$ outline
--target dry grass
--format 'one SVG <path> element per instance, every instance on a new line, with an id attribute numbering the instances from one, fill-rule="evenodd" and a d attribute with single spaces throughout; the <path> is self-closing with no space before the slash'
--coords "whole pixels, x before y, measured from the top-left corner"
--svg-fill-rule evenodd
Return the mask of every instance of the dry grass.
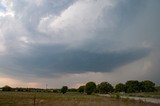
<path id="1" fill-rule="evenodd" d="M 135 93 L 129 93 L 124 95 L 128 96 L 139 97 L 143 97 L 148 98 L 146 97 L 152 98 L 156 98 L 160 99 L 160 91 L 158 92 L 149 92 Z"/>
<path id="2" fill-rule="evenodd" d="M 132 100 L 133 101 L 126 99 L 119 99 L 104 97 L 102 97 L 94 95 L 86 95 L 75 93 L 62 94 L 56 93 L 40 93 L 22 92 L 0 92 L 0 106 L 36 106 L 159 106 L 155 104 L 145 103 L 140 101 L 136 101 Z"/>

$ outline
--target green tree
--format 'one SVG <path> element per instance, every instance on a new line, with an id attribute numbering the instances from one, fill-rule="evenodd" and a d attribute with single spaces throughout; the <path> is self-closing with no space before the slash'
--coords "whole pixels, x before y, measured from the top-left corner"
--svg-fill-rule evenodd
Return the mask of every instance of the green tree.
<path id="1" fill-rule="evenodd" d="M 126 91 L 126 87 L 125 84 L 120 83 L 115 86 L 115 91 L 118 92 L 125 92 Z"/>
<path id="2" fill-rule="evenodd" d="M 110 83 L 106 82 L 103 82 L 98 85 L 98 89 L 99 93 L 103 94 L 107 94 L 109 92 L 113 92 L 114 91 L 113 87 Z"/>
<path id="3" fill-rule="evenodd" d="M 160 92 L 160 86 L 156 86 L 155 88 L 155 92 L 156 91 Z"/>
<path id="4" fill-rule="evenodd" d="M 67 90 L 69 91 L 67 92 L 77 92 L 77 89 L 73 88 L 71 88 Z"/>
<path id="5" fill-rule="evenodd" d="M 155 91 L 155 83 L 151 82 L 153 81 L 146 80 L 144 81 L 142 81 L 141 84 L 141 91 L 144 92 L 151 92 Z"/>
<path id="6" fill-rule="evenodd" d="M 13 89 L 9 86 L 7 85 L 3 87 L 2 86 L 2 91 L 11 91 Z"/>
<path id="7" fill-rule="evenodd" d="M 93 82 L 88 82 L 85 87 L 85 92 L 89 95 L 91 95 L 94 91 L 95 93 L 96 88 L 96 84 Z"/>
<path id="8" fill-rule="evenodd" d="M 61 92 L 64 94 L 67 92 L 68 88 L 67 86 L 63 86 L 61 89 Z"/>
<path id="9" fill-rule="evenodd" d="M 78 88 L 78 92 L 83 93 L 84 93 L 85 89 L 85 86 L 81 86 Z"/>
<path id="10" fill-rule="evenodd" d="M 126 92 L 128 93 L 132 93 L 139 92 L 141 88 L 141 83 L 140 85 L 139 81 L 135 80 L 129 80 L 131 81 L 127 81 L 125 85 L 126 85 Z"/>

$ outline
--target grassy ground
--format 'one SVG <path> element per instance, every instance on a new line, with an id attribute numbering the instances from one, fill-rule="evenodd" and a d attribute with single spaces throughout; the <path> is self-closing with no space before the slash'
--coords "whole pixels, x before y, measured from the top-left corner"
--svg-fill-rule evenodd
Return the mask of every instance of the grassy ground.
<path id="1" fill-rule="evenodd" d="M 156 98 L 160 99 L 160 92 L 146 92 L 148 93 L 142 92 L 144 93 L 128 93 L 123 95 L 128 96 L 142 97 L 146 97 L 147 99 L 147 97 L 152 98 Z"/>
<path id="2" fill-rule="evenodd" d="M 86 95 L 75 93 L 69 93 L 62 95 L 64 94 L 54 93 L 40 93 L 22 92 L 0 92 L 0 106 L 159 106 L 155 104 L 145 103 L 140 101 L 136 101 L 125 99 L 119 99 L 104 97 L 102 97 L 94 95 Z"/>

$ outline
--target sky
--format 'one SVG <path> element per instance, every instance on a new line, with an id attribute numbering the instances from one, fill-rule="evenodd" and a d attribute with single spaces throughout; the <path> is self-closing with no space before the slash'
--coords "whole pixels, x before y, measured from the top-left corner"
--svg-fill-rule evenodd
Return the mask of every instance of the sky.
<path id="1" fill-rule="evenodd" d="M 124 83 L 128 80 L 149 80 L 154 81 L 158 86 L 160 83 L 160 20 L 160 0 L 0 0 L 0 86 L 9 85 L 12 87 L 32 87 L 45 88 L 47 83 L 48 88 L 59 88 L 65 85 L 71 88 L 76 88 L 90 81 L 94 81 L 97 84 L 101 82 L 106 81 L 114 85 L 121 82 Z"/>

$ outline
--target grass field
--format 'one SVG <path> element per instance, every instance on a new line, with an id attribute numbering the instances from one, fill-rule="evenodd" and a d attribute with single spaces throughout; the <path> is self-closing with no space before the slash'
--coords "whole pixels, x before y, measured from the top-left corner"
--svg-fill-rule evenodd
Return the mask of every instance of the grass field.
<path id="1" fill-rule="evenodd" d="M 94 95 L 86 95 L 75 93 L 59 94 L 61 93 L 42 93 L 24 92 L 0 92 L 0 106 L 159 106 L 155 104 L 146 103 L 139 101 L 130 100 L 126 99 L 119 99 L 106 97 L 102 97 Z"/>
<path id="2" fill-rule="evenodd" d="M 140 93 L 127 93 L 123 95 L 128 96 L 139 97 L 143 97 L 148 98 L 146 97 L 152 98 L 156 98 L 160 99 L 160 92 L 144 92 Z"/>

